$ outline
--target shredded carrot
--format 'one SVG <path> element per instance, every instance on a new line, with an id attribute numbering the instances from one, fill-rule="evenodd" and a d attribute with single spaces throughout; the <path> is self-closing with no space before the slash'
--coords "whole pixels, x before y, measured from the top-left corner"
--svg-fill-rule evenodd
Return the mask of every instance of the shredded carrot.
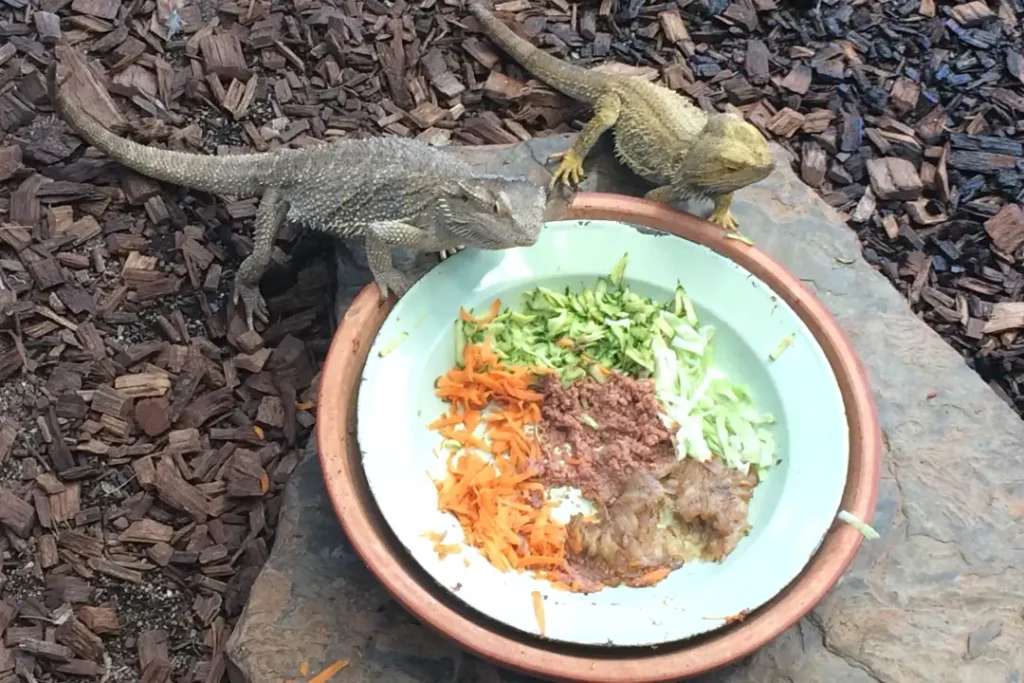
<path id="1" fill-rule="evenodd" d="M 726 618 L 726 624 L 730 624 L 744 621 L 749 614 L 749 609 L 743 609 L 738 613 L 730 617 Z"/>
<path id="2" fill-rule="evenodd" d="M 338 660 L 326 668 L 307 682 L 310 683 L 325 683 L 340 671 L 349 665 L 349 660 Z"/>
<path id="3" fill-rule="evenodd" d="M 444 560 L 448 555 L 461 553 L 461 545 L 457 544 L 436 544 L 433 550 L 437 553 L 440 560 Z"/>
<path id="4" fill-rule="evenodd" d="M 503 571 L 528 569 L 538 571 L 563 569 L 565 565 L 565 528 L 550 517 L 551 502 L 544 502 L 538 506 L 535 491 L 543 493 L 544 487 L 535 480 L 530 465 L 540 454 L 540 444 L 526 429 L 540 421 L 542 395 L 529 387 L 537 375 L 548 373 L 550 369 L 502 365 L 489 342 L 465 346 L 463 367 L 453 367 L 436 381 L 436 395 L 448 403 L 451 409 L 429 426 L 447 439 L 457 442 L 463 449 L 448 454 L 446 477 L 437 483 L 439 509 L 453 514 L 460 523 L 467 543 L 475 547 L 496 567 Z M 500 309 L 500 302 L 495 302 L 488 314 L 493 318 Z M 477 322 L 468 312 L 461 311 L 462 319 Z M 480 426 L 484 427 L 482 437 L 473 432 Z"/>
<path id="5" fill-rule="evenodd" d="M 646 573 L 630 584 L 634 587 L 644 587 L 651 586 L 659 582 L 668 576 L 671 571 L 670 567 L 661 567 Z"/>
<path id="6" fill-rule="evenodd" d="M 531 595 L 532 595 L 533 606 L 541 637 L 545 635 L 546 629 L 545 616 L 542 596 L 539 591 L 533 591 Z"/>
<path id="7" fill-rule="evenodd" d="M 474 316 L 464 308 L 460 306 L 460 319 L 466 322 L 473 323 L 478 326 L 488 324 L 496 318 L 500 312 L 501 304 L 500 299 L 495 299 L 489 308 L 488 312 L 479 318 Z"/>
<path id="8" fill-rule="evenodd" d="M 444 414 L 432 422 L 427 426 L 431 430 L 436 430 L 440 428 L 456 426 L 463 424 L 463 415 L 457 414 L 448 415 Z"/>

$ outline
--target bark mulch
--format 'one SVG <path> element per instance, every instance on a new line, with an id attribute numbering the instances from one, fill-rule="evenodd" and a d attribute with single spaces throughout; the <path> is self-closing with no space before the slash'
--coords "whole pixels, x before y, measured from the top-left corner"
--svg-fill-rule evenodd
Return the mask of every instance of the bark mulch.
<path id="1" fill-rule="evenodd" d="M 138 140 L 173 149 L 221 154 L 314 144 L 341 136 L 410 135 L 439 145 L 509 143 L 580 128 L 586 112 L 525 74 L 482 36 L 455 0 L 227 2 L 168 0 L 0 0 L 0 549 L 3 559 L 0 599 L 0 682 L 70 680 L 217 683 L 225 678 L 223 646 L 273 541 L 280 493 L 313 426 L 318 373 L 331 331 L 324 291 L 334 284 L 326 237 L 283 233 L 274 268 L 263 281 L 272 323 L 249 332 L 228 296 L 234 269 L 249 251 L 255 200 L 234 201 L 161 185 L 105 160 L 50 116 L 43 76 L 56 51 L 75 74 L 66 85 L 105 126 Z M 797 171 L 859 234 L 865 256 L 1008 403 L 1023 411 L 1024 247 L 1024 69 L 1019 0 L 946 4 L 930 0 L 787 3 L 770 0 L 681 0 L 671 3 L 510 0 L 495 7 L 528 38 L 560 57 L 588 66 L 614 59 L 689 95 L 706 108 L 739 112 L 793 152 Z"/>

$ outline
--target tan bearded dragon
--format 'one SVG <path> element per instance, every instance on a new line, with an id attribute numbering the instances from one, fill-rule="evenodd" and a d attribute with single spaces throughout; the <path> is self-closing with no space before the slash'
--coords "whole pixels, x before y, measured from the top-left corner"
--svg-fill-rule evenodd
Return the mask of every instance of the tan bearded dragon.
<path id="1" fill-rule="evenodd" d="M 639 78 L 600 74 L 558 60 L 514 33 L 476 0 L 471 0 L 469 10 L 489 37 L 526 69 L 555 89 L 592 107 L 594 114 L 567 151 L 551 156 L 562 159 L 553 174 L 552 185 L 561 179 L 563 184 L 578 183 L 583 173 L 582 162 L 602 133 L 614 127 L 616 152 L 619 158 L 641 176 L 657 185 L 645 198 L 665 203 L 692 198 L 703 198 L 715 201 L 710 220 L 729 230 L 735 230 L 739 225 L 730 210 L 733 192 L 768 176 L 775 166 L 767 141 L 757 128 L 733 114 L 707 113 L 668 88 Z"/>
<path id="2" fill-rule="evenodd" d="M 113 134 L 58 91 L 55 61 L 46 73 L 50 96 L 58 113 L 78 135 L 111 158 L 150 178 L 206 192 L 261 198 L 255 219 L 253 253 L 244 259 L 237 271 L 232 301 L 244 304 L 248 328 L 253 329 L 253 315 L 267 323 L 267 307 L 257 285 L 268 267 L 278 232 L 285 220 L 342 238 L 362 238 L 365 242 L 368 264 L 383 298 L 391 291 L 400 296 L 413 283 L 392 264 L 391 247 L 399 246 L 434 252 L 469 247 L 501 249 L 535 244 L 544 219 L 547 191 L 529 180 L 477 172 L 451 154 L 419 141 L 390 137 L 340 141 L 302 149 L 281 149 L 259 154 L 211 156 L 166 150 L 142 145 Z"/>

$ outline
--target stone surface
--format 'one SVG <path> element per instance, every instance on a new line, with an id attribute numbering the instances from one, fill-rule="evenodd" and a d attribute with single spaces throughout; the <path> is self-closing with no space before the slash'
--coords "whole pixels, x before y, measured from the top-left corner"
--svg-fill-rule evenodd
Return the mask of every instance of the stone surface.
<path id="1" fill-rule="evenodd" d="M 1019 683 L 1024 669 L 1024 477 L 1024 425 L 933 331 L 916 318 L 895 290 L 860 258 L 854 234 L 793 174 L 783 152 L 779 151 L 780 167 L 767 181 L 739 193 L 733 207 L 743 231 L 814 289 L 848 332 L 870 373 L 888 446 L 874 525 L 882 538 L 864 543 L 849 572 L 809 616 L 760 651 L 729 668 L 699 679 L 699 683 Z M 420 625 L 385 594 L 349 547 L 326 498 L 315 457 L 298 468 L 284 500 L 277 543 L 228 646 L 236 677 L 243 673 L 254 683 L 298 679 L 299 664 L 309 662 L 311 673 L 341 657 L 353 661 L 339 681 L 522 683 L 531 679 L 498 669 L 463 654 Z M 498 152 L 469 152 L 493 169 L 531 169 L 543 175 L 537 161 L 566 144 L 564 139 L 545 139 Z M 637 194 L 639 189 L 604 158 L 605 173 L 590 173 L 591 188 Z M 339 305 L 346 305 L 368 276 L 351 267 L 340 284 Z"/>

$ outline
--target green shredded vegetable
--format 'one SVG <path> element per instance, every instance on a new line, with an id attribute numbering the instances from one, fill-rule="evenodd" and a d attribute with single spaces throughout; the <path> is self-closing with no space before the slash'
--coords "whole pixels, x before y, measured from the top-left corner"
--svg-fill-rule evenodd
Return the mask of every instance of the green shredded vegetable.
<path id="1" fill-rule="evenodd" d="M 595 288 L 560 292 L 542 286 L 523 294 L 519 312 L 506 308 L 489 323 L 455 321 L 455 347 L 457 363 L 466 344 L 476 344 L 490 338 L 496 354 L 508 365 L 543 365 L 558 370 L 565 385 L 589 375 L 601 382 L 611 370 L 639 379 L 653 377 L 666 424 L 678 424 L 676 456 L 705 460 L 716 453 L 731 467 L 746 472 L 752 465 L 763 471 L 775 463 L 776 443 L 765 426 L 775 423 L 772 414 L 758 412 L 748 389 L 730 381 L 713 363 L 712 342 L 715 330 L 712 326 L 699 326 L 697 312 L 683 287 L 677 284 L 671 300 L 660 304 L 631 290 L 624 280 L 628 255 L 623 256 L 607 277 L 598 278 Z M 580 419 L 594 429 L 600 427 L 587 415 Z"/>
<path id="2" fill-rule="evenodd" d="M 731 239 L 743 242 L 749 246 L 754 246 L 754 241 L 750 238 L 739 233 L 730 232 L 726 232 L 724 236 L 728 239 Z"/>
<path id="3" fill-rule="evenodd" d="M 461 351 L 467 343 L 477 344 L 490 337 L 493 341 L 496 354 L 506 363 L 521 365 L 541 364 L 559 370 L 562 381 L 568 383 L 589 375 L 601 381 L 608 371 L 615 370 L 627 375 L 640 378 L 650 377 L 654 371 L 653 337 L 658 331 L 658 315 L 665 307 L 635 293 L 623 282 L 627 255 L 624 255 L 608 277 L 599 278 L 595 288 L 573 292 L 568 288 L 561 292 L 544 287 L 539 287 L 522 295 L 520 311 L 505 309 L 489 323 L 482 325 L 457 320 L 456 325 L 456 359 L 461 358 Z M 691 315 L 693 310 L 683 310 L 684 292 L 677 286 L 676 296 L 668 306 L 677 315 Z"/>
<path id="4" fill-rule="evenodd" d="M 713 363 L 712 341 L 716 330 L 711 326 L 696 327 L 696 322 L 680 318 L 667 311 L 662 311 L 659 320 L 672 329 L 672 337 L 655 336 L 653 343 L 657 366 L 655 376 L 657 396 L 663 405 L 666 416 L 680 426 L 676 436 L 678 458 L 686 456 L 703 461 L 717 453 L 731 468 L 746 472 L 752 464 L 761 471 L 774 465 L 776 445 L 772 434 L 764 427 L 776 422 L 771 414 L 758 412 L 748 389 L 730 381 Z"/>
<path id="5" fill-rule="evenodd" d="M 788 347 L 792 344 L 795 339 L 795 334 L 790 334 L 781 341 L 777 346 L 769 355 L 769 359 L 773 361 L 777 360 Z"/>
<path id="6" fill-rule="evenodd" d="M 389 342 L 382 348 L 378 352 L 379 357 L 385 357 L 396 349 L 408 336 L 408 332 L 403 331 L 395 338 Z"/>
<path id="7" fill-rule="evenodd" d="M 876 530 L 856 516 L 845 510 L 841 510 L 837 515 L 838 519 L 851 526 L 861 533 L 866 540 L 875 540 L 881 537 Z"/>

